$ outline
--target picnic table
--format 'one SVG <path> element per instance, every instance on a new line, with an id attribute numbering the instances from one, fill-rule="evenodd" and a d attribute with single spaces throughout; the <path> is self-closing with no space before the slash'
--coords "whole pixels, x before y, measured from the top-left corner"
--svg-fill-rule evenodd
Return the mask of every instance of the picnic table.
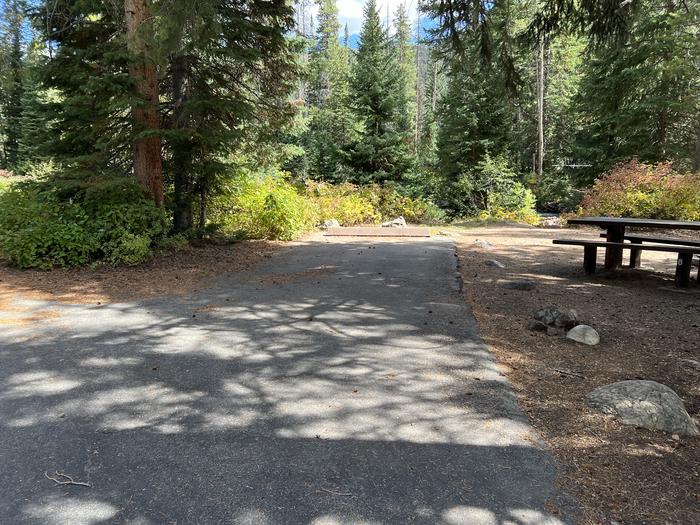
<path id="1" fill-rule="evenodd" d="M 693 230 L 700 231 L 700 222 L 648 219 L 605 217 L 583 217 L 568 220 L 568 224 L 597 226 L 607 231 L 600 236 L 605 237 L 605 241 L 597 241 L 586 239 L 554 239 L 553 244 L 580 246 L 584 247 L 584 269 L 587 274 L 593 274 L 596 270 L 596 253 L 598 248 L 606 248 L 605 267 L 608 271 L 622 267 L 624 249 L 630 251 L 630 268 L 640 267 L 642 251 L 671 252 L 678 254 L 675 282 L 679 288 L 687 288 L 690 282 L 690 274 L 694 256 L 700 254 L 700 240 L 677 238 L 659 237 L 648 235 L 626 233 L 627 227 L 666 230 Z M 700 272 L 697 279 L 700 283 Z"/>
<path id="2" fill-rule="evenodd" d="M 625 239 L 626 227 L 634 227 L 667 230 L 695 230 L 700 231 L 700 222 L 669 220 L 629 218 L 606 217 L 581 217 L 567 220 L 568 224 L 581 225 L 588 225 L 599 226 L 607 231 L 606 238 L 606 242 L 617 243 L 622 243 Z M 606 248 L 605 269 L 616 269 L 622 266 L 623 256 L 623 248 L 612 246 Z"/>

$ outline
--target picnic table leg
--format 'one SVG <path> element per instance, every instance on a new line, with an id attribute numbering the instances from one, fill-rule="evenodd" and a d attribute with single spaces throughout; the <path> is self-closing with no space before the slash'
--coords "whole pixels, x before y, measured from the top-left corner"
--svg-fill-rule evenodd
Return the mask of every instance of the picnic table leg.
<path id="1" fill-rule="evenodd" d="M 623 250 L 620 248 L 606 248 L 605 269 L 617 269 L 622 266 L 623 256 Z M 625 229 L 625 225 L 612 225 L 608 227 L 606 239 L 609 242 L 616 242 L 620 243 L 624 241 Z"/>
<path id="2" fill-rule="evenodd" d="M 597 246 L 586 245 L 584 248 L 584 270 L 587 275 L 591 275 L 595 273 L 596 269 L 597 250 Z"/>
<path id="3" fill-rule="evenodd" d="M 629 268 L 641 268 L 641 258 L 642 250 L 640 249 L 632 248 L 630 251 L 630 261 Z M 642 241 L 634 240 L 633 239 L 632 244 L 637 244 L 642 245 Z"/>
<path id="4" fill-rule="evenodd" d="M 682 253 L 678 255 L 677 266 L 675 280 L 676 287 L 681 288 L 688 288 L 690 281 L 690 276 L 692 265 L 693 253 Z"/>

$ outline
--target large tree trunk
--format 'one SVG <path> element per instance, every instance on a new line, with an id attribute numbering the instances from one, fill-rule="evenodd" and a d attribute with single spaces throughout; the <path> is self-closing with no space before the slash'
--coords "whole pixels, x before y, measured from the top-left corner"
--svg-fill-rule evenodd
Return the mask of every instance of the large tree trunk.
<path id="1" fill-rule="evenodd" d="M 134 140 L 134 175 L 149 191 L 157 206 L 162 207 L 164 203 L 164 196 L 161 153 L 160 120 L 158 110 L 158 82 L 156 69 L 151 57 L 149 42 L 153 29 L 148 0 L 125 0 L 124 4 L 126 21 L 127 43 L 132 61 L 128 71 L 135 84 L 138 100 L 132 104 L 132 117 L 136 134 L 148 134 Z"/>
<path id="2" fill-rule="evenodd" d="M 173 145 L 174 212 L 173 219 L 173 229 L 176 234 L 193 229 L 193 212 L 192 177 L 191 173 L 192 161 L 192 154 L 190 145 L 184 139 L 176 138 Z M 175 56 L 171 61 L 174 105 L 173 114 L 173 126 L 176 131 L 184 131 L 187 127 L 187 119 L 184 106 L 187 99 L 187 60 L 183 55 Z"/>

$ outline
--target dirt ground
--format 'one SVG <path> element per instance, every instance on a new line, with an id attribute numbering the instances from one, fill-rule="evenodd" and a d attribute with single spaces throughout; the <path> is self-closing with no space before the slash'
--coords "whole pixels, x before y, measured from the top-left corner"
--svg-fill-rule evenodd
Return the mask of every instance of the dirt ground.
<path id="1" fill-rule="evenodd" d="M 94 303 L 105 304 L 113 302 L 135 300 L 164 295 L 178 295 L 210 286 L 215 277 L 224 273 L 244 270 L 260 259 L 271 256 L 274 251 L 283 247 L 282 243 L 259 241 L 247 241 L 238 243 L 222 245 L 204 243 L 185 250 L 157 256 L 148 262 L 134 267 L 122 267 L 100 266 L 94 269 L 85 268 L 75 269 L 56 269 L 52 271 L 29 270 L 23 271 L 0 264 L 0 311 L 10 298 L 18 296 L 77 304 Z"/>
<path id="2" fill-rule="evenodd" d="M 558 237 L 597 238 L 599 230 L 542 229 L 519 226 L 493 226 L 480 228 L 449 230 L 457 240 L 466 295 L 477 318 L 484 338 L 496 354 L 501 367 L 515 386 L 521 405 L 561 463 L 560 483 L 585 507 L 581 523 L 660 524 L 691 524 L 700 523 L 700 439 L 676 436 L 629 426 L 595 412 L 585 404 L 585 395 L 596 387 L 621 380 L 646 379 L 663 383 L 677 392 L 696 421 L 700 415 L 700 371 L 686 365 L 684 359 L 700 360 L 700 289 L 694 283 L 688 292 L 673 288 L 674 254 L 643 254 L 642 263 L 656 270 L 629 271 L 613 276 L 602 273 L 590 278 L 582 270 L 583 248 L 552 246 L 551 240 Z M 586 347 L 559 337 L 529 331 L 526 324 L 534 311 L 551 304 L 576 310 L 581 320 L 599 330 L 602 342 L 596 347 Z M 537 281 L 533 291 L 516 291 L 503 288 L 505 281 L 525 278 Z M 492 258 L 506 265 L 503 270 L 485 263 Z M 485 250 L 474 243 L 478 238 L 494 245 Z"/>

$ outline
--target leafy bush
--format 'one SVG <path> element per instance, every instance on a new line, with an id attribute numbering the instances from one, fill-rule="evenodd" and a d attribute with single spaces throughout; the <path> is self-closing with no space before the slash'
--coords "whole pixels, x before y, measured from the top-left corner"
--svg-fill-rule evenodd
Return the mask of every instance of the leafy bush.
<path id="1" fill-rule="evenodd" d="M 305 194 L 311 205 L 317 212 L 317 218 L 319 222 L 331 219 L 337 219 L 342 226 L 350 226 L 359 224 L 376 222 L 381 218 L 366 192 L 361 192 L 357 186 L 347 183 L 333 185 L 323 182 L 306 181 Z"/>
<path id="2" fill-rule="evenodd" d="M 539 221 L 539 217 L 535 211 L 536 199 L 534 193 L 519 182 L 515 182 L 504 191 L 493 191 L 488 194 L 487 201 L 487 209 L 480 214 L 480 218 L 519 222 L 531 224 L 537 224 Z"/>
<path id="3" fill-rule="evenodd" d="M 432 202 L 419 197 L 413 197 L 400 193 L 396 186 L 389 184 L 381 185 L 373 184 L 362 187 L 360 191 L 375 209 L 378 217 L 382 220 L 390 220 L 402 216 L 410 223 L 436 224 L 446 221 L 446 214 Z"/>
<path id="4" fill-rule="evenodd" d="M 585 193 L 580 213 L 587 215 L 616 216 L 662 219 L 671 219 L 695 221 L 700 220 L 700 175 L 675 173 L 670 164 L 659 164 L 655 165 L 645 164 L 635 159 L 616 166 L 597 179 L 593 187 Z"/>
<path id="5" fill-rule="evenodd" d="M 298 193 L 293 185 L 286 180 L 286 174 L 277 172 L 255 174 L 248 170 L 244 169 L 229 181 L 211 207 L 211 220 L 219 225 L 220 232 L 240 238 L 256 238 L 290 240 L 304 232 L 312 229 L 317 219 L 317 214 L 305 198 Z"/>
<path id="6" fill-rule="evenodd" d="M 0 255 L 19 267 L 48 269 L 57 266 L 78 266 L 102 260 L 115 264 L 137 264 L 149 257 L 152 242 L 166 231 L 163 211 L 156 208 L 136 181 L 129 178 L 96 178 L 88 181 L 63 181 L 58 184 L 32 180 L 15 184 L 0 196 Z"/>

